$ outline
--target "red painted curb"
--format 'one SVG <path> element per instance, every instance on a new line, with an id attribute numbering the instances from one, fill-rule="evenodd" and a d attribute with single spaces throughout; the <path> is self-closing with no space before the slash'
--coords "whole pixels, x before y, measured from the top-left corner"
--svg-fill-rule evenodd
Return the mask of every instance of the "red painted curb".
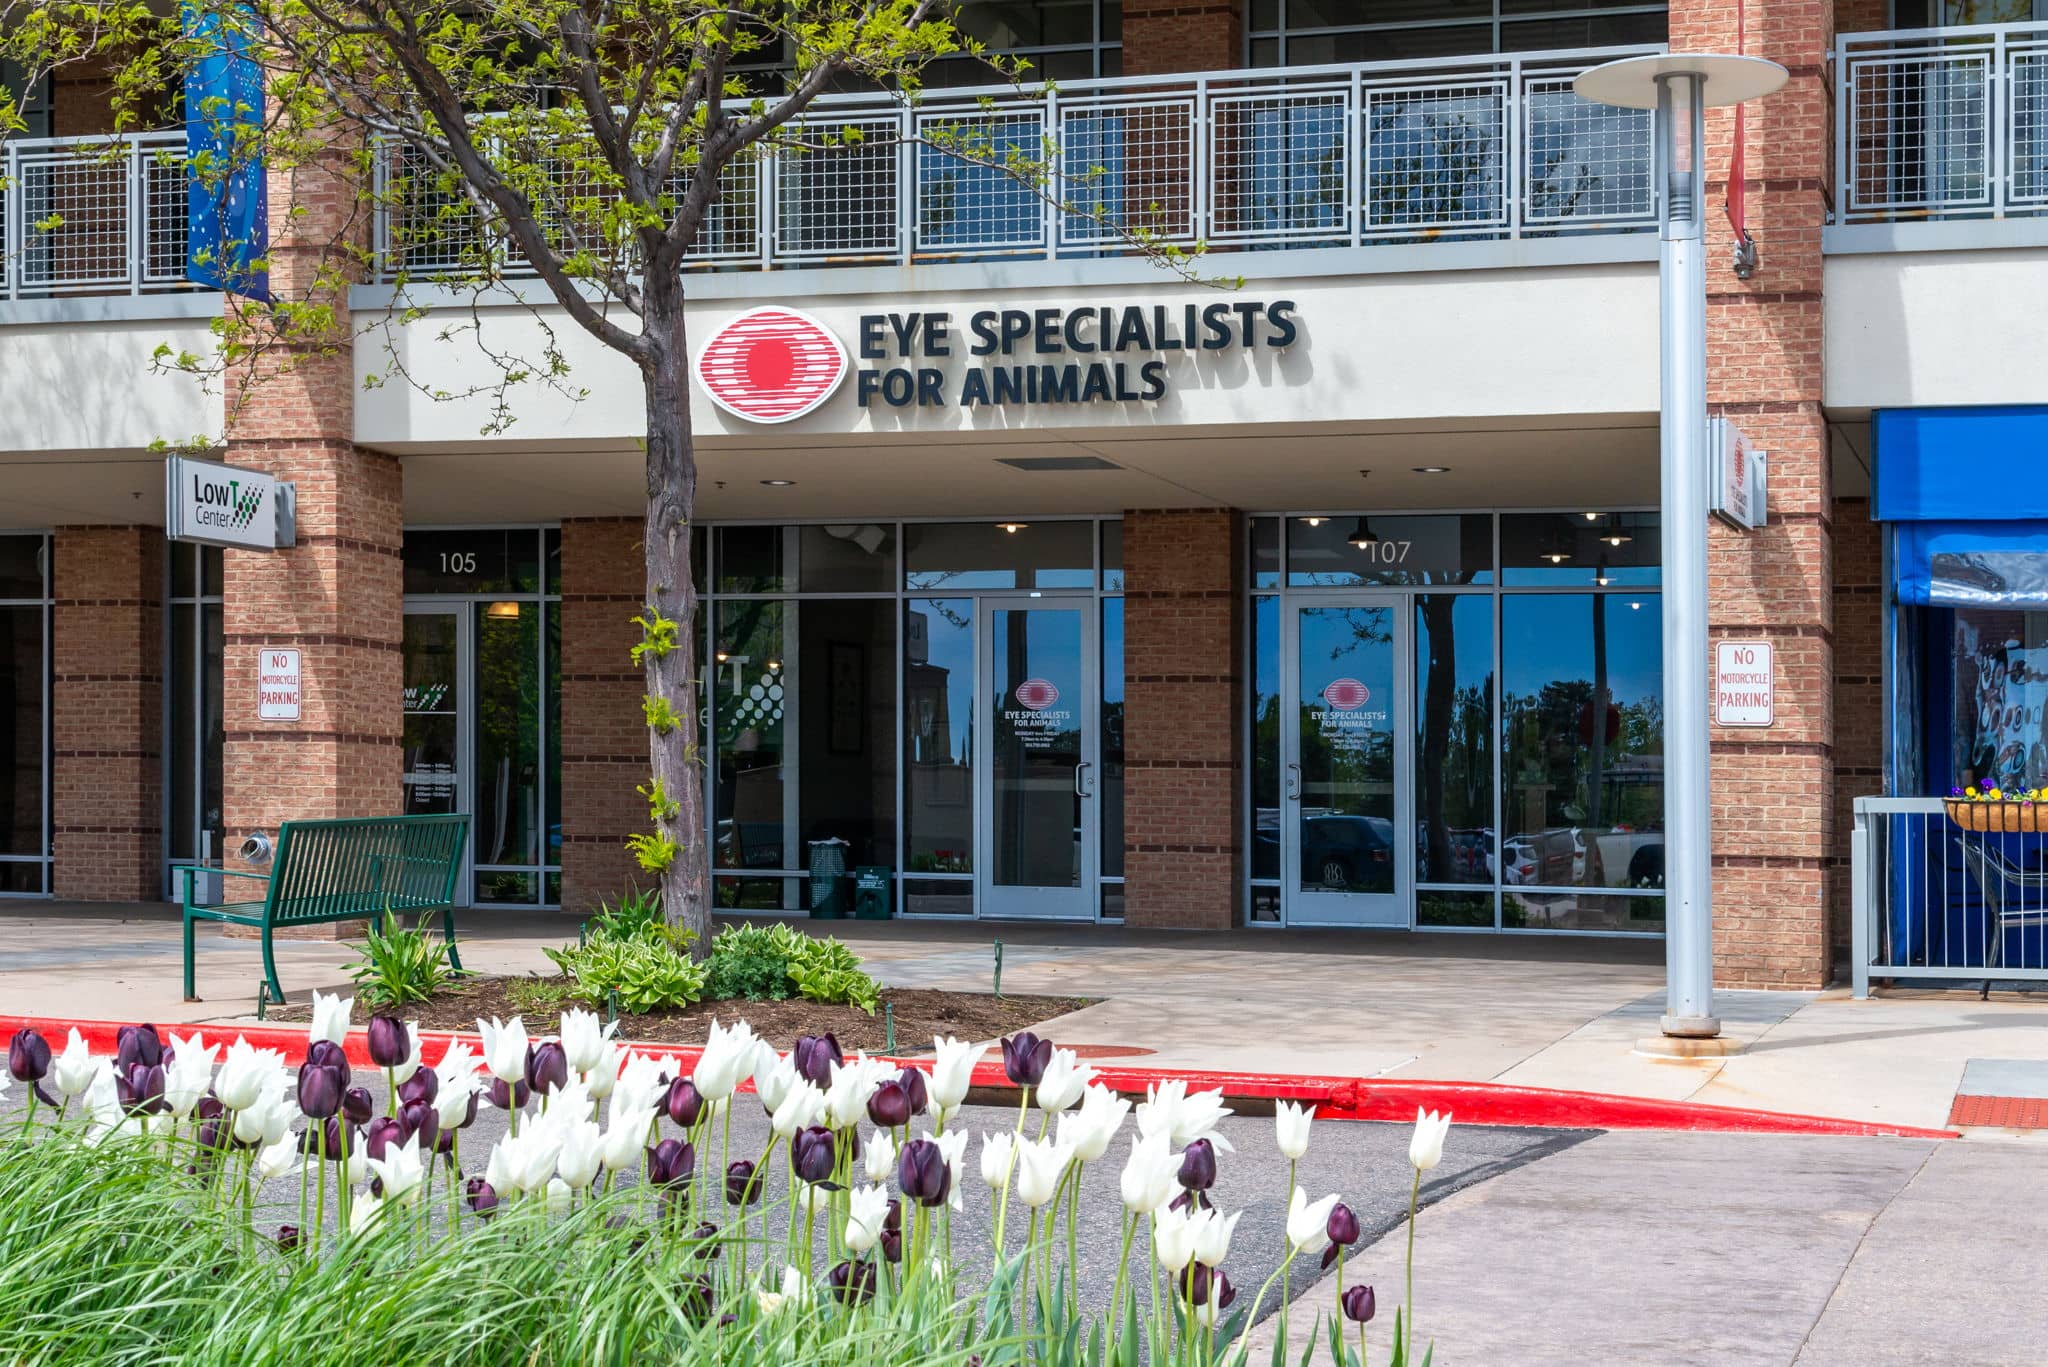
<path id="1" fill-rule="evenodd" d="M 1480 1082 L 1408 1080 L 1107 1066 L 1096 1069 L 1097 1081 L 1123 1092 L 1142 1095 L 1148 1088 L 1178 1079 L 1191 1091 L 1219 1089 L 1228 1097 L 1286 1100 L 1315 1105 L 1318 1119 L 1409 1122 L 1417 1110 L 1450 1111 L 1460 1124 L 1550 1128 L 1753 1133 L 1864 1137 L 1960 1138 L 1957 1131 L 1597 1093 Z M 254 1047 L 283 1049 L 289 1062 L 300 1056 L 308 1036 L 304 1025 L 159 1025 L 162 1035 L 199 1033 L 225 1043 L 239 1036 Z M 0 1014 L 0 1035 L 33 1026 L 59 1050 L 73 1028 L 95 1052 L 111 1052 L 121 1023 Z M 479 1036 L 466 1032 L 421 1031 L 423 1054 L 437 1062 L 452 1041 L 477 1044 Z M 627 1042 L 634 1052 L 693 1065 L 701 1048 Z M 972 1076 L 976 1087 L 1010 1087 L 998 1060 L 985 1060 Z M 343 1044 L 352 1066 L 371 1067 L 365 1030 L 356 1029 Z M 900 1058 L 892 1061 L 920 1064 L 924 1059 Z"/>

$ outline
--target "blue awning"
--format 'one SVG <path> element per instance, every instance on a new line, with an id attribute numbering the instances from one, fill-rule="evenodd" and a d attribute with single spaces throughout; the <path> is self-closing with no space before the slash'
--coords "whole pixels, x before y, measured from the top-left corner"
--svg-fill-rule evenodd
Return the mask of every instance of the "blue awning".
<path id="1" fill-rule="evenodd" d="M 1873 415 L 1875 453 L 1872 516 L 1885 522 L 2048 519 L 2048 406 L 1882 409 Z"/>
<path id="2" fill-rule="evenodd" d="M 2001 606 L 2048 610 L 2048 521 L 1902 522 L 1894 525 L 1893 565 L 1899 603 L 1941 606 Z"/>

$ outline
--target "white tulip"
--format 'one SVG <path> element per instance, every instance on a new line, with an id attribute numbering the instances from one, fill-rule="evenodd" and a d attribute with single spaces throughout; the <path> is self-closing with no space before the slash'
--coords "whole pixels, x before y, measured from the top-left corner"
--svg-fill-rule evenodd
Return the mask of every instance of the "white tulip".
<path id="1" fill-rule="evenodd" d="M 765 1047 L 758 1054 L 753 1078 L 757 1094 L 765 1110 L 771 1115 L 778 1109 L 801 1078 L 792 1059 L 784 1055 L 780 1055 Z"/>
<path id="2" fill-rule="evenodd" d="M 94 1058 L 76 1027 L 70 1029 L 65 1049 L 52 1061 L 50 1077 L 60 1098 L 66 1101 L 86 1091 L 91 1085 L 102 1061 Z"/>
<path id="3" fill-rule="evenodd" d="M 606 1026 L 594 1012 L 578 1009 L 571 1009 L 562 1013 L 560 1021 L 560 1040 L 570 1069 L 578 1074 L 587 1073 L 599 1063 L 606 1045 L 617 1028 L 616 1020 Z"/>
<path id="4" fill-rule="evenodd" d="M 280 1084 L 277 1090 L 259 1098 L 257 1102 L 233 1113 L 233 1136 L 244 1144 L 267 1146 L 277 1143 L 301 1116 L 296 1103 Z"/>
<path id="5" fill-rule="evenodd" d="M 826 1101 L 825 1094 L 814 1085 L 806 1080 L 791 1088 L 771 1117 L 771 1129 L 778 1138 L 787 1139 L 798 1131 L 817 1123 L 824 1115 Z"/>
<path id="6" fill-rule="evenodd" d="M 1227 1256 L 1231 1240 L 1242 1211 L 1236 1212 L 1226 1218 L 1212 1208 L 1205 1208 L 1194 1224 L 1194 1260 L 1212 1268 L 1220 1267 Z"/>
<path id="7" fill-rule="evenodd" d="M 312 997 L 312 1021 L 308 1030 L 308 1043 L 323 1040 L 339 1045 L 344 1041 L 350 1028 L 354 998 L 343 998 L 336 994 L 328 995 L 315 990 Z"/>
<path id="8" fill-rule="evenodd" d="M 262 1097 L 283 1085 L 283 1059 L 280 1051 L 255 1049 L 239 1036 L 223 1057 L 214 1085 L 215 1094 L 225 1108 L 231 1111 L 241 1111 L 254 1104 Z"/>
<path id="9" fill-rule="evenodd" d="M 992 1046 L 986 1043 L 976 1046 L 961 1041 L 951 1036 L 933 1038 L 935 1053 L 929 1083 L 929 1104 L 934 1114 L 941 1118 L 949 1115 L 962 1104 L 971 1085 L 973 1071 Z"/>
<path id="10" fill-rule="evenodd" d="M 1073 1157 L 1072 1145 L 1042 1138 L 1034 1142 L 1017 1145 L 1018 1172 L 1015 1192 L 1026 1207 L 1039 1208 L 1052 1200 L 1062 1176 Z"/>
<path id="11" fill-rule="evenodd" d="M 556 1177 L 549 1180 L 544 1189 L 545 1208 L 549 1215 L 558 1216 L 567 1214 L 573 1207 L 573 1195 L 571 1186 L 562 1178 Z"/>
<path id="12" fill-rule="evenodd" d="M 597 1104 L 585 1083 L 579 1078 L 573 1076 L 564 1084 L 551 1086 L 543 1099 L 545 1104 L 544 1113 L 551 1120 L 572 1122 L 594 1118 Z"/>
<path id="13" fill-rule="evenodd" d="M 1001 1188 L 1009 1179 L 1015 1154 L 1015 1134 L 1009 1131 L 1003 1131 L 992 1135 L 984 1134 L 981 1154 L 980 1169 L 983 1180 L 992 1190 Z"/>
<path id="14" fill-rule="evenodd" d="M 600 1161 L 606 1170 L 616 1172 L 629 1169 L 639 1162 L 644 1150 L 649 1129 L 655 1121 L 656 1111 L 651 1107 L 638 1111 L 621 1111 L 616 1106 L 612 1109 L 600 1149 Z"/>
<path id="15" fill-rule="evenodd" d="M 1298 1253 L 1308 1255 L 1319 1254 L 1329 1243 L 1327 1228 L 1330 1213 L 1340 1198 L 1339 1194 L 1332 1193 L 1311 1204 L 1307 1200 L 1305 1190 L 1298 1185 L 1294 1190 L 1286 1224 L 1287 1237 Z"/>
<path id="16" fill-rule="evenodd" d="M 1054 1048 L 1035 1094 L 1039 1108 L 1048 1113 L 1062 1112 L 1079 1100 L 1095 1074 L 1095 1068 L 1080 1062 L 1074 1051 L 1062 1048 Z"/>
<path id="17" fill-rule="evenodd" d="M 877 1183 L 885 1182 L 895 1166 L 898 1150 L 893 1138 L 887 1130 L 877 1129 L 870 1136 L 863 1150 L 864 1171 L 869 1181 Z"/>
<path id="18" fill-rule="evenodd" d="M 118 1125 L 123 1118 L 113 1067 L 113 1059 L 102 1058 L 95 1061 L 97 1065 L 84 1090 L 85 1096 L 84 1109 L 89 1124 L 103 1128 Z"/>
<path id="19" fill-rule="evenodd" d="M 857 1255 L 866 1253 L 880 1239 L 886 1218 L 889 1199 L 886 1188 L 876 1185 L 856 1189 L 849 1196 L 849 1218 L 844 1233 L 844 1241 L 848 1249 Z"/>
<path id="20" fill-rule="evenodd" d="M 510 1022 L 502 1022 L 494 1017 L 487 1023 L 480 1017 L 477 1022 L 485 1065 L 494 1077 L 509 1084 L 524 1080 L 528 1036 L 521 1017 L 515 1015 Z"/>
<path id="21" fill-rule="evenodd" d="M 1234 1152 L 1234 1148 L 1215 1127 L 1233 1112 L 1223 1105 L 1220 1088 L 1189 1095 L 1184 1081 L 1176 1079 L 1149 1089 L 1147 1101 L 1138 1105 L 1135 1112 L 1139 1130 L 1142 1135 L 1165 1134 L 1170 1147 L 1179 1151 L 1198 1139 L 1208 1139 L 1221 1152 Z"/>
<path id="22" fill-rule="evenodd" d="M 1170 1273 L 1177 1275 L 1184 1270 L 1193 1258 L 1195 1235 L 1194 1221 L 1189 1211 L 1168 1207 L 1157 1212 L 1154 1235 L 1154 1251 L 1160 1266 Z"/>
<path id="23" fill-rule="evenodd" d="M 516 1136 L 508 1135 L 501 1139 L 492 1154 L 487 1180 L 502 1195 L 508 1192 L 531 1194 L 540 1192 L 555 1173 L 561 1140 L 546 1127 L 529 1125 Z"/>
<path id="24" fill-rule="evenodd" d="M 757 1303 L 763 1316 L 773 1316 L 786 1306 L 802 1303 L 807 1286 L 804 1276 L 792 1266 L 785 1266 L 780 1289 L 777 1293 L 758 1288 L 755 1294 Z"/>
<path id="25" fill-rule="evenodd" d="M 637 1054 L 628 1058 L 620 1070 L 612 1094 L 613 1111 L 639 1111 L 645 1109 L 658 1109 L 665 1099 L 667 1086 L 662 1078 L 676 1076 L 677 1060 L 673 1055 L 656 1058 Z"/>
<path id="26" fill-rule="evenodd" d="M 256 1170 L 263 1180 L 273 1180 L 284 1176 L 302 1164 L 297 1137 L 288 1133 L 274 1143 L 260 1150 L 256 1157 Z"/>
<path id="27" fill-rule="evenodd" d="M 1424 1112 L 1419 1108 L 1409 1151 L 1409 1162 L 1419 1171 L 1427 1171 L 1440 1164 L 1444 1144 L 1452 1118 L 1450 1113 Z"/>
<path id="28" fill-rule="evenodd" d="M 442 1130 L 457 1128 L 468 1118 L 469 1101 L 486 1086 L 476 1070 L 479 1061 L 466 1044 L 452 1043 L 435 1069 L 438 1088 L 435 1100 L 437 1121 Z"/>
<path id="29" fill-rule="evenodd" d="M 865 1117 L 867 1103 L 886 1077 L 894 1075 L 896 1069 L 869 1059 L 863 1051 L 850 1061 L 832 1066 L 829 1085 L 825 1094 L 825 1109 L 830 1127 L 838 1131 L 855 1127 Z"/>
<path id="30" fill-rule="evenodd" d="M 963 1209 L 961 1187 L 964 1174 L 962 1170 L 965 1150 L 970 1138 L 969 1132 L 963 1130 L 940 1134 L 927 1133 L 923 1136 L 938 1148 L 949 1172 L 950 1184 L 949 1207 L 955 1211 Z"/>
<path id="31" fill-rule="evenodd" d="M 1130 1157 L 1122 1172 L 1120 1186 L 1123 1203 L 1132 1214 L 1145 1215 L 1155 1213 L 1172 1200 L 1178 1189 L 1179 1158 L 1172 1153 L 1165 1133 L 1142 1134 L 1133 1142 Z"/>
<path id="32" fill-rule="evenodd" d="M 188 1039 L 180 1039 L 173 1034 L 171 1055 L 165 1067 L 164 1096 L 171 1113 L 179 1120 L 187 1118 L 206 1093 L 212 1082 L 213 1061 L 219 1045 L 204 1045 L 196 1033 Z"/>
<path id="33" fill-rule="evenodd" d="M 1282 1155 L 1291 1161 L 1298 1160 L 1305 1154 L 1309 1142 L 1310 1126 L 1315 1112 L 1313 1107 L 1304 1108 L 1298 1104 L 1282 1100 L 1275 1105 L 1275 1121 L 1277 1145 Z"/>
<path id="34" fill-rule="evenodd" d="M 410 1202 L 416 1200 L 425 1180 L 425 1168 L 420 1155 L 418 1135 L 413 1135 L 402 1145 L 387 1146 L 383 1156 L 367 1158 L 368 1166 L 382 1185 L 381 1200 L 388 1202 Z"/>
<path id="35" fill-rule="evenodd" d="M 416 1020 L 403 1022 L 408 1046 L 407 1055 L 403 1062 L 393 1071 L 393 1076 L 402 1083 L 411 1078 L 423 1064 L 423 1043 Z"/>
<path id="36" fill-rule="evenodd" d="M 1091 1162 L 1103 1157 L 1132 1104 L 1107 1087 L 1091 1084 L 1084 1094 L 1079 1111 L 1061 1111 L 1058 1123 L 1058 1136 L 1064 1142 L 1072 1140 L 1078 1161 Z"/>
<path id="37" fill-rule="evenodd" d="M 749 1025 L 743 1020 L 728 1028 L 713 1019 L 707 1040 L 692 1075 L 692 1080 L 700 1094 L 709 1101 L 721 1101 L 730 1096 L 742 1078 L 748 1075 L 757 1061 L 757 1038 Z"/>
<path id="38" fill-rule="evenodd" d="M 596 1122 L 586 1120 L 558 1125 L 559 1151 L 557 1161 L 558 1178 L 575 1190 L 589 1186 L 599 1170 L 602 1156 L 602 1134 Z"/>
<path id="39" fill-rule="evenodd" d="M 625 1048 L 614 1040 L 605 1039 L 597 1059 L 585 1073 L 584 1080 L 592 1097 L 600 1102 L 609 1097 L 614 1090 L 625 1055 Z"/>
<path id="40" fill-rule="evenodd" d="M 381 1227 L 385 1201 L 375 1196 L 365 1195 L 356 1198 L 350 1213 L 349 1230 L 350 1236 L 360 1236 Z"/>
<path id="41" fill-rule="evenodd" d="M 359 1186 L 366 1183 L 370 1174 L 365 1146 L 358 1142 L 350 1150 L 344 1165 L 344 1178 L 352 1186 Z"/>

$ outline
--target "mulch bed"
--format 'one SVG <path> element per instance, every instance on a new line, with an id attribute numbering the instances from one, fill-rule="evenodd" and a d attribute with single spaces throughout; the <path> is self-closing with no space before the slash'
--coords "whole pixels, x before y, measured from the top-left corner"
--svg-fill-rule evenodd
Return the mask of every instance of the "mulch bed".
<path id="1" fill-rule="evenodd" d="M 851 1006 L 822 1004 L 805 1000 L 758 1001 L 734 1000 L 701 1002 L 682 1010 L 619 1015 L 618 1039 L 656 1043 L 703 1044 L 713 1018 L 729 1023 L 741 1017 L 778 1049 L 789 1049 L 799 1035 L 832 1032 L 843 1050 L 883 1051 L 887 1042 L 887 1022 L 881 1009 L 872 1017 Z M 989 1039 L 1027 1028 L 1090 1004 L 1092 999 L 1042 996 L 1010 996 L 930 990 L 886 990 L 883 999 L 893 1011 L 897 1054 L 929 1054 L 933 1036 L 950 1034 L 965 1040 Z M 476 978 L 446 987 L 429 1001 L 394 1013 L 429 1030 L 475 1030 L 477 1019 L 523 1015 L 530 1031 L 540 1035 L 556 1030 L 560 1017 L 557 1007 L 534 1008 L 511 991 L 516 983 L 567 984 L 563 978 Z M 271 1008 L 268 1019 L 283 1022 L 311 1020 L 310 1004 Z"/>

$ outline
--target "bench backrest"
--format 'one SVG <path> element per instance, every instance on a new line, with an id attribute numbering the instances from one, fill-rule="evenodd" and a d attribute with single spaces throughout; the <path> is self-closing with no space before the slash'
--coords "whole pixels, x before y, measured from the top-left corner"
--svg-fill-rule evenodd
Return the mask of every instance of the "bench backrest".
<path id="1" fill-rule="evenodd" d="M 450 905 L 461 867 L 469 817 L 457 814 L 290 821 L 281 824 L 265 914 L 272 924 L 376 916 L 388 907 L 396 913 Z"/>

